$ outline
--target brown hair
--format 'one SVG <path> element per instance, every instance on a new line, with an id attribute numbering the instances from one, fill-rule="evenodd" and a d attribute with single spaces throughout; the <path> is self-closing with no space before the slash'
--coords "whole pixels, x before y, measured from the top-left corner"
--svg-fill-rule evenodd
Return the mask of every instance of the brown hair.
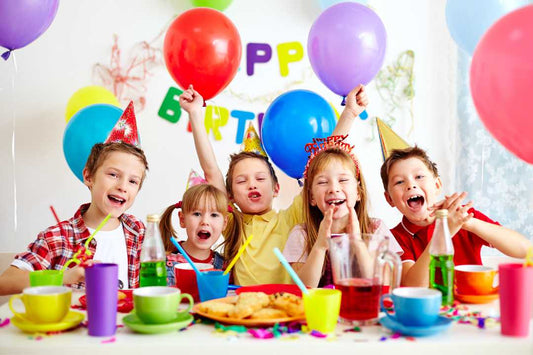
<path id="1" fill-rule="evenodd" d="M 319 208 L 310 204 L 312 183 L 317 173 L 321 171 L 329 164 L 336 159 L 351 169 L 358 183 L 358 191 L 360 200 L 356 202 L 354 208 L 357 214 L 361 233 L 367 233 L 372 231 L 372 226 L 370 218 L 368 214 L 368 199 L 365 181 L 362 172 L 359 170 L 359 179 L 357 179 L 357 167 L 351 156 L 344 150 L 337 148 L 331 148 L 323 151 L 314 157 L 314 159 L 310 162 L 307 173 L 307 177 L 304 182 L 304 191 L 303 195 L 304 211 L 304 220 L 306 224 L 307 234 L 305 244 L 305 251 L 309 255 L 317 239 L 319 227 L 323 217 L 323 215 Z"/>
<path id="2" fill-rule="evenodd" d="M 146 171 L 148 171 L 148 163 L 145 155 L 142 149 L 130 144 L 122 142 L 112 142 L 110 143 L 97 143 L 92 148 L 89 156 L 85 165 L 85 168 L 90 176 L 94 176 L 97 170 L 104 162 L 109 155 L 114 152 L 121 152 L 131 154 L 139 159 L 145 167 L 141 181 L 138 188 L 140 189 L 146 176 Z"/>
<path id="3" fill-rule="evenodd" d="M 233 198 L 233 192 L 232 188 L 233 176 L 234 170 L 237 163 L 244 160 L 249 158 L 258 159 L 262 161 L 266 164 L 270 174 L 272 178 L 273 186 L 274 188 L 278 183 L 278 179 L 275 172 L 273 167 L 268 158 L 262 155 L 252 152 L 241 152 L 236 154 L 232 154 L 230 157 L 230 162 L 228 170 L 226 176 L 226 186 L 227 192 L 230 198 Z"/>
<path id="4" fill-rule="evenodd" d="M 206 184 L 201 184 L 189 188 L 184 194 L 181 203 L 171 205 L 167 207 L 162 216 L 160 221 L 159 226 L 165 249 L 168 252 L 174 252 L 176 249 L 170 238 L 178 236 L 172 225 L 172 213 L 177 208 L 181 208 L 183 213 L 185 214 L 198 209 L 202 206 L 206 206 L 210 201 L 214 202 L 217 211 L 227 217 L 229 212 L 233 215 L 234 221 L 231 225 L 232 229 L 228 232 L 222 245 L 224 245 L 224 260 L 231 260 L 236 253 L 240 244 L 239 238 L 242 224 L 239 212 L 234 212 L 232 208 L 228 208 L 228 199 L 225 193 L 212 185 Z"/>
<path id="5" fill-rule="evenodd" d="M 435 177 L 439 176 L 437 167 L 436 163 L 432 162 L 429 158 L 425 150 L 422 149 L 417 146 L 401 149 L 394 149 L 387 158 L 381 167 L 380 173 L 382 181 L 385 191 L 388 191 L 389 174 L 392 167 L 396 162 L 404 160 L 411 158 L 416 158 L 422 161 L 422 162 Z"/>

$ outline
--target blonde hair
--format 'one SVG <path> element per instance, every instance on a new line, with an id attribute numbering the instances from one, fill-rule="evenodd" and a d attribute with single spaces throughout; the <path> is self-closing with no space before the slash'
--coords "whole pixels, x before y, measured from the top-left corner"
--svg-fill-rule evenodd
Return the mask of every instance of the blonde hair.
<path id="1" fill-rule="evenodd" d="M 311 200 L 311 190 L 314 179 L 318 173 L 324 170 L 326 166 L 336 160 L 341 162 L 344 166 L 349 168 L 352 172 L 357 181 L 357 187 L 360 200 L 356 202 L 354 208 L 357 214 L 361 233 L 367 233 L 372 231 L 372 223 L 368 213 L 368 202 L 366 186 L 362 172 L 359 170 L 359 177 L 357 180 L 357 166 L 350 154 L 343 150 L 338 148 L 331 148 L 322 151 L 312 159 L 309 165 L 307 173 L 307 177 L 304 182 L 304 191 L 303 195 L 304 209 L 304 219 L 307 229 L 305 244 L 305 251 L 309 255 L 318 237 L 318 232 L 320 224 L 323 218 L 323 215 L 319 208 L 310 204 Z"/>
<path id="2" fill-rule="evenodd" d="M 172 225 L 172 213 L 177 208 L 181 208 L 183 213 L 186 214 L 207 205 L 212 201 L 217 211 L 225 217 L 232 213 L 235 223 L 231 224 L 232 228 L 228 232 L 222 245 L 224 245 L 224 260 L 231 260 L 238 250 L 242 224 L 240 214 L 227 206 L 229 202 L 225 193 L 212 185 L 206 184 L 201 184 L 189 188 L 184 194 L 181 203 L 174 204 L 167 207 L 162 216 L 159 225 L 160 230 L 164 245 L 167 252 L 177 251 L 170 238 L 178 236 Z"/>

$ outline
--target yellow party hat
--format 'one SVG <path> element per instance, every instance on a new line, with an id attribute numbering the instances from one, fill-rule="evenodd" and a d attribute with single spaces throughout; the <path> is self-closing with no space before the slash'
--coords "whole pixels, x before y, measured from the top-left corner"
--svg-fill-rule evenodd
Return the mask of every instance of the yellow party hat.
<path id="1" fill-rule="evenodd" d="M 244 136 L 242 151 L 251 152 L 264 156 L 267 156 L 265 152 L 262 147 L 260 138 L 251 122 Z"/>
<path id="2" fill-rule="evenodd" d="M 408 148 L 410 145 L 397 134 L 386 124 L 380 119 L 376 118 L 377 127 L 380 140 L 381 148 L 384 162 L 390 154 L 392 150 L 397 149 L 401 149 Z"/>

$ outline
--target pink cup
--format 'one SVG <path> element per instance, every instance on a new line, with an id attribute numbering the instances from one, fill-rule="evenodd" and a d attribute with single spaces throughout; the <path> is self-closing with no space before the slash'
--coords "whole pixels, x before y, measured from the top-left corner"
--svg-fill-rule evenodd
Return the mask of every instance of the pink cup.
<path id="1" fill-rule="evenodd" d="M 523 264 L 514 263 L 510 264 L 500 264 L 499 267 L 500 287 L 499 285 L 500 302 L 501 334 L 509 336 L 525 337 L 529 335 L 530 318 L 533 306 L 533 267 L 524 267 Z"/>

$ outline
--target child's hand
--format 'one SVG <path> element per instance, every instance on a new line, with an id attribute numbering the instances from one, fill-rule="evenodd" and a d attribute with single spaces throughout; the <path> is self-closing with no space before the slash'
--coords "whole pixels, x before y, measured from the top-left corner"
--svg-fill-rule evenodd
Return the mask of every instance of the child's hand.
<path id="1" fill-rule="evenodd" d="M 356 117 L 365 110 L 368 104 L 368 98 L 365 91 L 365 87 L 362 85 L 360 85 L 350 91 L 346 97 L 346 103 L 345 110 L 347 110 L 353 114 L 355 118 Z"/>
<path id="2" fill-rule="evenodd" d="M 466 191 L 461 193 L 455 193 L 451 195 L 445 197 L 445 199 L 437 203 L 429 209 L 432 210 L 432 215 L 434 215 L 434 211 L 438 209 L 448 209 L 448 224 L 450 232 L 452 237 L 462 228 L 468 227 L 468 224 L 473 217 L 472 213 L 469 214 L 468 211 L 473 205 L 472 200 L 463 206 L 461 203 L 467 195 Z"/>
<path id="3" fill-rule="evenodd" d="M 63 284 L 68 285 L 74 284 L 85 281 L 85 268 L 95 264 L 100 262 L 95 260 L 90 259 L 92 260 L 87 260 L 81 264 L 69 269 L 65 270 L 63 276 Z"/>
<path id="4" fill-rule="evenodd" d="M 331 235 L 331 228 L 333 221 L 333 215 L 335 210 L 335 206 L 330 206 L 326 211 L 322 220 L 319 227 L 318 236 L 316 241 L 315 246 L 323 250 L 327 250 L 329 247 L 328 241 Z"/>
<path id="5" fill-rule="evenodd" d="M 356 241 L 362 241 L 362 238 L 358 219 L 357 214 L 354 208 L 349 208 L 349 219 L 347 227 L 347 233 L 349 234 L 350 238 Z"/>
<path id="6" fill-rule="evenodd" d="M 181 107 L 189 114 L 194 111 L 201 109 L 204 103 L 203 97 L 196 91 L 191 84 L 188 89 L 183 92 L 179 97 L 179 102 Z"/>

